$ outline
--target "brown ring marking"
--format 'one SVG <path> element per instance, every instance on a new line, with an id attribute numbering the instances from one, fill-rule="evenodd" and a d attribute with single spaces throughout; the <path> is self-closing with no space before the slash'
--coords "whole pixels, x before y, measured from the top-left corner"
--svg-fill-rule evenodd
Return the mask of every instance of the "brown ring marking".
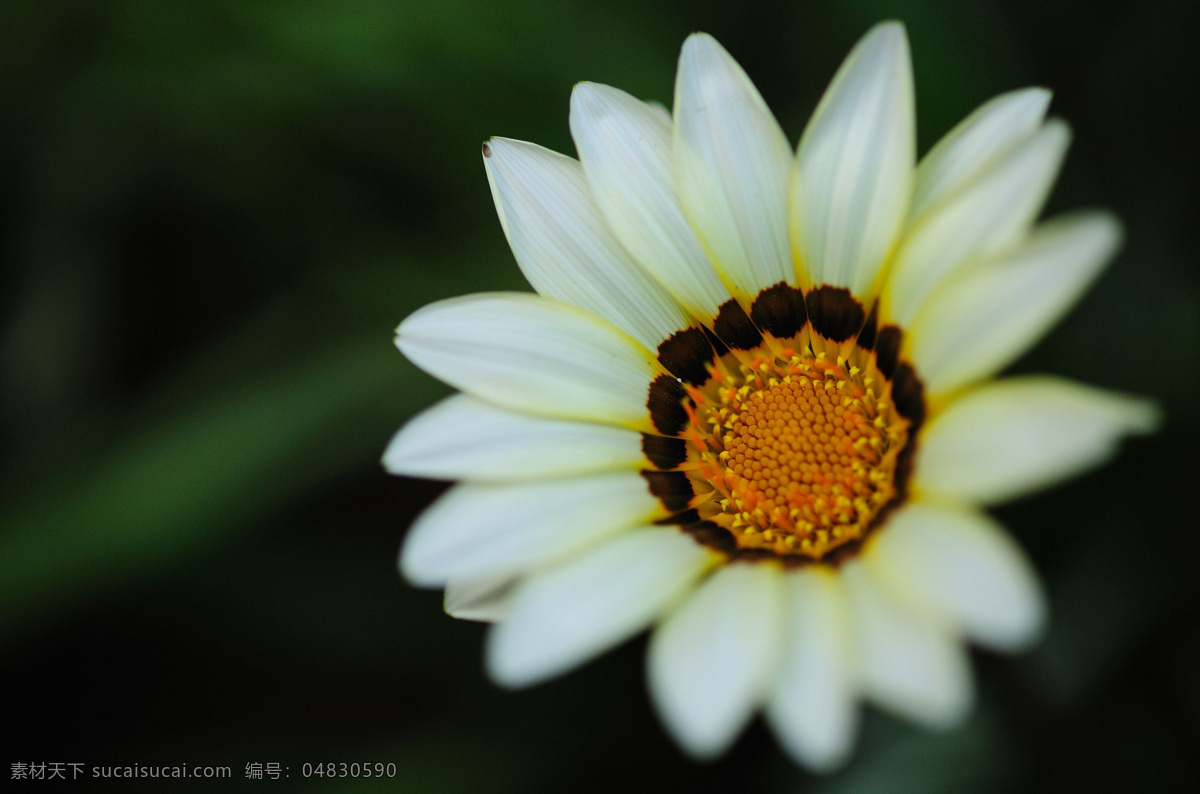
<path id="1" fill-rule="evenodd" d="M 662 436 L 647 434 L 642 434 L 642 449 L 646 459 L 660 470 L 672 470 L 687 460 L 688 450 L 686 441 L 681 438 L 670 438 Z"/>
<path id="2" fill-rule="evenodd" d="M 892 401 L 900 415 L 910 420 L 909 437 L 913 436 L 917 426 L 923 423 L 925 416 L 925 404 L 923 386 L 911 365 L 907 363 L 901 363 L 896 369 L 892 382 Z"/>
<path id="3" fill-rule="evenodd" d="M 739 551 L 733 533 L 713 522 L 700 520 L 680 526 L 682 530 L 693 537 L 696 541 L 708 547 L 728 555 L 731 559 L 737 557 Z"/>
<path id="4" fill-rule="evenodd" d="M 729 349 L 721 339 L 712 331 L 708 328 L 703 326 L 701 327 L 713 348 L 717 358 L 722 357 L 728 353 Z"/>
<path id="5" fill-rule="evenodd" d="M 736 350 L 750 350 L 762 344 L 762 336 L 758 329 L 735 299 L 731 299 L 720 306 L 719 313 L 713 324 L 713 332 L 730 348 Z"/>
<path id="6" fill-rule="evenodd" d="M 661 374 L 649 385 L 647 405 L 653 425 L 662 434 L 668 436 L 676 436 L 684 430 L 689 420 L 683 401 L 688 398 L 684 389 L 678 380 L 669 375 Z"/>
<path id="7" fill-rule="evenodd" d="M 868 352 L 873 350 L 876 343 L 878 331 L 878 302 L 876 301 L 872 306 L 871 310 L 863 327 L 860 331 L 856 340 L 856 346 Z"/>
<path id="8" fill-rule="evenodd" d="M 698 386 L 704 384 L 710 376 L 708 365 L 715 361 L 716 354 L 703 329 L 694 326 L 675 333 L 658 346 L 658 361 L 670 372 L 682 380 Z"/>
<path id="9" fill-rule="evenodd" d="M 805 299 L 808 319 L 815 331 L 822 336 L 834 342 L 842 342 L 856 336 L 863 327 L 866 316 L 862 304 L 853 297 L 848 289 L 824 285 L 809 292 Z"/>
<path id="10" fill-rule="evenodd" d="M 750 318 L 758 328 L 771 334 L 778 339 L 785 339 L 793 337 L 803 329 L 808 320 L 802 291 L 782 282 L 761 291 L 752 305 Z"/>
<path id="11" fill-rule="evenodd" d="M 875 345 L 876 366 L 888 381 L 893 379 L 899 359 L 899 352 L 903 337 L 902 331 L 894 325 L 889 325 L 881 329 L 878 333 Z"/>
<path id="12" fill-rule="evenodd" d="M 684 472 L 668 472 L 643 470 L 641 474 L 648 482 L 651 493 L 660 500 L 666 509 L 672 513 L 677 513 L 687 509 L 695 494 L 691 481 Z"/>
<path id="13" fill-rule="evenodd" d="M 698 509 L 694 508 L 690 508 L 681 512 L 670 515 L 664 518 L 657 519 L 653 523 L 660 526 L 677 526 L 685 528 L 701 521 Z"/>

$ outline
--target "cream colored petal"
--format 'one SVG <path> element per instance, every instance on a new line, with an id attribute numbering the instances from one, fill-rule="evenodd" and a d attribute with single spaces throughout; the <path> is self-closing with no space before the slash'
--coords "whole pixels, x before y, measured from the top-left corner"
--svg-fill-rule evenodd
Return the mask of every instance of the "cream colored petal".
<path id="1" fill-rule="evenodd" d="M 863 559 L 890 591 L 908 600 L 913 608 L 936 614 L 973 640 L 994 649 L 1012 651 L 1027 647 L 1040 636 L 1046 617 L 1046 603 L 1036 573 L 1021 550 L 996 522 L 976 510 L 917 503 L 904 506 L 889 517 L 886 528 L 876 534 Z"/>
<path id="2" fill-rule="evenodd" d="M 846 287 L 857 296 L 867 297 L 886 258 L 890 254 L 907 213 L 915 159 L 914 95 L 909 48 L 903 25 L 896 21 L 876 25 L 852 50 L 819 103 L 801 139 L 792 183 L 790 213 L 792 238 L 800 264 L 812 284 Z"/>
<path id="3" fill-rule="evenodd" d="M 812 566 L 788 573 L 785 606 L 786 623 L 784 656 L 778 681 L 767 705 L 767 717 L 782 745 L 797 762 L 815 771 L 828 772 L 842 765 L 850 756 L 858 726 L 858 712 L 855 688 L 856 674 L 850 614 L 842 584 L 836 572 L 828 568 Z"/>
<path id="4" fill-rule="evenodd" d="M 662 371 L 648 351 L 610 325 L 566 304 L 524 293 L 492 293 L 453 298 L 427 305 L 407 318 L 397 329 L 396 345 L 413 363 L 436 377 L 476 397 L 511 409 L 554 417 L 612 423 L 653 433 L 646 405 L 649 383 Z"/>
<path id="5" fill-rule="evenodd" d="M 845 562 L 841 570 L 852 612 L 864 694 L 883 707 L 931 728 L 946 728 L 959 724 L 967 715 L 973 702 L 973 690 L 968 659 L 964 649 L 948 628 L 936 622 L 933 617 L 915 614 L 900 608 L 877 583 L 860 561 Z"/>
<path id="6" fill-rule="evenodd" d="M 992 375 L 1009 364 L 1042 336 L 1072 306 L 1097 277 L 1118 246 L 1121 234 L 1119 221 L 1108 213 L 1093 212 L 1044 224 L 1018 250 L 991 263 L 964 271 L 933 293 L 905 339 L 928 394 L 935 396 Z"/>
<path id="7" fill-rule="evenodd" d="M 912 201 L 909 211 L 910 221 L 916 219 L 928 209 L 946 200 L 988 168 L 994 160 L 1033 134 L 1041 123 L 1051 99 L 1051 92 L 1043 88 L 1033 87 L 1009 92 L 995 97 L 978 108 L 939 141 L 921 161 L 915 176 Z"/>
<path id="8" fill-rule="evenodd" d="M 624 92 L 608 86 L 585 82 L 577 84 L 572 94 L 570 120 L 572 134 L 592 193 L 612 232 L 629 253 L 695 316 L 710 324 L 731 294 L 721 281 L 687 221 L 675 193 L 670 118 L 661 108 L 644 103 Z"/>
<path id="9" fill-rule="evenodd" d="M 726 284 L 744 301 L 752 300 L 762 288 L 782 282 L 796 283 L 788 242 L 787 201 L 792 152 L 782 130 L 743 70 L 711 36 L 698 33 L 688 37 L 683 47 L 676 79 L 674 118 L 674 151 L 678 194 L 688 218 Z"/>
<path id="10" fill-rule="evenodd" d="M 393 474 L 442 479 L 466 479 L 474 481 L 507 482 L 561 477 L 618 469 L 633 469 L 646 465 L 641 433 L 609 425 L 543 418 L 499 408 L 464 394 L 455 394 L 417 415 L 395 435 L 383 456 L 384 467 Z"/>
<path id="11" fill-rule="evenodd" d="M 948 200 L 923 215 L 911 229 L 899 247 L 885 291 L 885 319 L 908 328 L 933 291 L 959 268 L 1006 251 L 1021 241 L 1040 210 L 1056 177 L 1070 138 L 1068 127 L 1060 120 L 1051 120 L 1033 135 L 993 162 L 991 166 Z"/>
<path id="12" fill-rule="evenodd" d="M 415 586 L 442 587 L 448 582 L 520 573 L 562 558 L 608 536 L 665 516 L 660 502 L 650 494 L 646 480 L 636 473 L 612 473 L 544 482 L 513 485 L 488 485 L 466 484 L 455 486 L 416 519 L 405 541 L 400 558 L 401 571 Z"/>
<path id="13" fill-rule="evenodd" d="M 666 107 L 663 103 L 656 100 L 651 100 L 644 103 L 647 107 L 657 119 L 669 129 L 673 128 L 673 120 L 670 109 Z"/>
<path id="14" fill-rule="evenodd" d="M 675 527 L 648 527 L 631 531 L 554 569 L 533 575 L 518 586 L 508 618 L 493 628 L 488 636 L 487 665 L 493 679 L 504 686 L 519 687 L 537 683 L 565 672 L 625 640 L 650 624 L 665 608 L 680 597 L 713 561 L 713 553 Z"/>
<path id="15" fill-rule="evenodd" d="M 452 581 L 447 584 L 444 596 L 444 609 L 451 616 L 460 619 L 484 622 L 493 622 L 505 619 L 510 611 L 516 583 L 511 575 L 500 575 L 481 578 Z"/>
<path id="16" fill-rule="evenodd" d="M 777 668 L 782 628 L 783 573 L 774 565 L 741 563 L 720 568 L 652 635 L 648 655 L 648 674 L 651 693 L 665 724 L 687 753 L 701 759 L 717 757 L 730 746 L 764 700 Z"/>
<path id="17" fill-rule="evenodd" d="M 923 428 L 917 449 L 914 480 L 921 493 L 990 504 L 1021 496 L 1100 464 L 1113 455 L 1123 435 L 1151 433 L 1158 425 L 1160 415 L 1152 402 L 1048 377 L 1021 377 L 997 382 L 983 387 L 952 403 Z"/>
<path id="18" fill-rule="evenodd" d="M 627 254 L 606 226 L 593 200 L 579 162 L 534 144 L 496 137 L 486 144 L 484 162 L 501 223 L 523 273 L 539 293 L 576 306 L 614 324 L 652 350 L 672 334 L 688 326 L 689 320 L 680 305 Z"/>

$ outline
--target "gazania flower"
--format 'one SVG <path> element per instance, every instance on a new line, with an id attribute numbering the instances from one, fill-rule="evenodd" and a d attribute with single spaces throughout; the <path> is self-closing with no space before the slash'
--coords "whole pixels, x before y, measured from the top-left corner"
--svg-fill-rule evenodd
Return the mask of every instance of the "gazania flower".
<path id="1" fill-rule="evenodd" d="M 1034 225 L 1069 142 L 1064 122 L 1044 119 L 1050 93 L 1036 88 L 1010 92 L 983 105 L 915 163 L 913 84 L 903 26 L 886 22 L 869 32 L 844 62 L 813 114 L 795 152 L 747 76 L 711 36 L 693 34 L 682 47 L 672 115 L 608 86 L 581 83 L 572 95 L 570 121 L 579 161 L 518 140 L 491 139 L 482 152 L 500 220 L 520 267 L 538 294 L 479 294 L 437 302 L 414 313 L 398 328 L 397 345 L 418 366 L 462 391 L 415 418 L 394 438 L 383 459 L 392 473 L 462 480 L 417 520 L 401 551 L 400 569 L 417 586 L 444 587 L 450 615 L 496 622 L 487 639 L 486 666 L 497 683 L 517 687 L 544 681 L 653 625 L 647 668 L 651 694 L 668 729 L 688 752 L 701 759 L 722 753 L 760 709 L 792 758 L 817 770 L 837 766 L 853 746 L 861 698 L 934 728 L 958 723 L 973 702 L 966 641 L 1007 652 L 1025 647 L 1042 631 L 1046 609 L 1036 575 L 1018 547 L 981 508 L 1042 487 L 1107 459 L 1122 435 L 1152 430 L 1156 413 L 1149 403 L 1048 377 L 991 378 L 1051 327 L 1094 279 L 1120 242 L 1119 222 L 1104 212 L 1085 212 Z"/>

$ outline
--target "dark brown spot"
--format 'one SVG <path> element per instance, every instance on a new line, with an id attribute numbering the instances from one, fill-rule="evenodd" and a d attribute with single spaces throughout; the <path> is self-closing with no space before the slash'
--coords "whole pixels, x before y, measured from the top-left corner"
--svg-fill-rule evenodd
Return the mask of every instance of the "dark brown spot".
<path id="1" fill-rule="evenodd" d="M 889 504 L 903 502 L 907 494 L 907 485 L 913 471 L 918 424 L 913 424 L 909 429 L 905 445 L 898 455 L 894 478 L 897 494 Z M 878 514 L 873 524 L 881 524 Z"/>
<path id="2" fill-rule="evenodd" d="M 878 301 L 873 306 L 862 329 L 859 333 L 856 343 L 857 347 L 870 352 L 875 346 L 877 337 L 877 327 Z"/>
<path id="3" fill-rule="evenodd" d="M 723 356 L 729 352 L 729 348 L 723 343 L 717 335 L 706 327 L 702 327 L 704 332 L 715 352 L 715 355 L 719 358 Z"/>
<path id="4" fill-rule="evenodd" d="M 717 336 L 730 348 L 736 350 L 749 350 L 758 346 L 762 341 L 761 334 L 736 300 L 732 298 L 721 306 L 719 313 L 713 324 L 713 329 Z"/>
<path id="5" fill-rule="evenodd" d="M 912 422 L 909 431 L 909 437 L 913 438 L 917 427 L 922 423 L 925 417 L 925 406 L 923 390 L 923 385 L 916 375 L 911 365 L 907 363 L 902 363 L 897 366 L 892 382 L 892 399 L 898 413 Z"/>
<path id="6" fill-rule="evenodd" d="M 839 342 L 852 338 L 862 329 L 866 316 L 862 305 L 851 294 L 848 289 L 826 285 L 817 288 L 808 293 L 806 300 L 808 319 L 816 332 L 828 339 Z"/>
<path id="7" fill-rule="evenodd" d="M 780 283 L 761 291 L 751 307 L 751 319 L 756 326 L 779 339 L 786 339 L 794 336 L 802 330 L 807 320 L 807 315 L 802 291 L 785 283 Z"/>
<path id="8" fill-rule="evenodd" d="M 730 531 L 712 522 L 706 521 L 701 521 L 694 523 L 687 523 L 682 527 L 684 531 L 702 544 L 731 556 L 737 555 L 738 551 L 736 540 Z"/>
<path id="9" fill-rule="evenodd" d="M 666 374 L 658 376 L 650 385 L 647 404 L 654 427 L 662 434 L 676 437 L 688 424 L 688 416 L 683 404 L 686 394 L 683 386 L 674 378 Z"/>
<path id="10" fill-rule="evenodd" d="M 492 154 L 489 144 L 485 142 L 482 146 L 482 150 L 484 158 L 490 158 Z"/>
<path id="11" fill-rule="evenodd" d="M 689 509 L 655 521 L 655 525 L 677 525 L 685 527 L 701 521 L 698 509 L 694 508 Z"/>
<path id="12" fill-rule="evenodd" d="M 658 346 L 658 360 L 668 371 L 687 382 L 700 386 L 708 380 L 709 372 L 706 365 L 710 364 L 716 359 L 713 347 L 701 327 L 692 327 L 675 333 Z"/>
<path id="13" fill-rule="evenodd" d="M 875 346 L 876 364 L 881 373 L 890 380 L 893 378 L 899 358 L 899 353 L 903 335 L 898 327 L 889 325 L 883 328 L 878 334 Z"/>
<path id="14" fill-rule="evenodd" d="M 691 500 L 695 495 L 691 482 L 685 473 L 679 472 L 641 471 L 642 476 L 648 481 L 650 491 L 672 514 L 688 509 Z"/>
<path id="15" fill-rule="evenodd" d="M 666 470 L 673 469 L 687 460 L 687 443 L 682 439 L 647 434 L 643 434 L 642 450 L 647 460 L 659 469 Z"/>

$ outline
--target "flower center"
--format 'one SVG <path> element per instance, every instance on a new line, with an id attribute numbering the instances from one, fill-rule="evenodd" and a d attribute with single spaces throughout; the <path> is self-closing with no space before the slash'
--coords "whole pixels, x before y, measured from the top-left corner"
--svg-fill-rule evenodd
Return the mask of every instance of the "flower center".
<path id="1" fill-rule="evenodd" d="M 826 353 L 762 348 L 717 364 L 713 378 L 702 387 L 688 390 L 695 407 L 689 409 L 690 428 L 684 433 L 689 443 L 693 484 L 697 492 L 710 497 L 699 506 L 700 516 L 729 530 L 741 549 L 759 549 L 782 555 L 801 555 L 818 561 L 841 546 L 863 538 L 882 509 L 897 495 L 897 459 L 908 438 L 909 421 L 898 414 L 891 400 L 891 383 L 879 374 L 870 356 L 857 349 L 830 361 Z"/>

